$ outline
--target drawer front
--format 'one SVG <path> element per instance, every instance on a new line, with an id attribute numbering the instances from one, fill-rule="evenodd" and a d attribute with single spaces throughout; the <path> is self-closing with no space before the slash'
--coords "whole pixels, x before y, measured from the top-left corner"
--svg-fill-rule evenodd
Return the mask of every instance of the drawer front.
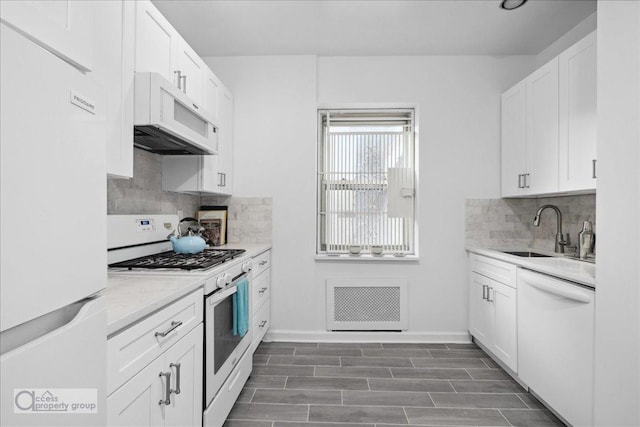
<path id="1" fill-rule="evenodd" d="M 258 255 L 253 258 L 253 277 L 256 277 L 271 266 L 271 260 L 270 249 Z"/>
<path id="2" fill-rule="evenodd" d="M 471 270 L 484 276 L 502 283 L 513 288 L 516 288 L 516 265 L 504 262 L 487 257 L 473 254 L 471 258 Z"/>
<path id="3" fill-rule="evenodd" d="M 111 393 L 151 362 L 195 327 L 203 321 L 203 296 L 201 288 L 144 319 L 111 338 L 107 342 L 107 393 Z"/>
<path id="4" fill-rule="evenodd" d="M 254 352 L 255 350 L 264 337 L 270 326 L 270 300 L 267 300 L 262 306 L 259 310 L 254 316 L 253 325 L 253 339 L 252 348 Z"/>
<path id="5" fill-rule="evenodd" d="M 253 279 L 252 284 L 252 313 L 256 313 L 258 309 L 262 306 L 265 301 L 269 299 L 270 293 L 270 270 L 262 272 L 259 276 Z"/>
<path id="6" fill-rule="evenodd" d="M 219 427 L 223 425 L 247 380 L 252 370 L 252 357 L 253 355 L 251 351 L 246 351 L 240 361 L 222 386 L 218 393 L 209 406 L 204 412 L 203 417 L 203 427 Z"/>

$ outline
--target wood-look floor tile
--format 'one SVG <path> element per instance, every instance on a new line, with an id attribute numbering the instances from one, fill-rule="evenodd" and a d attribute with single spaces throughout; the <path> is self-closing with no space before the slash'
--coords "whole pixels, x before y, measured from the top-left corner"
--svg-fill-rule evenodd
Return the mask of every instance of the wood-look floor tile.
<path id="1" fill-rule="evenodd" d="M 309 404 L 332 405 L 340 405 L 342 401 L 341 391 L 337 390 L 296 390 L 286 389 L 282 390 L 278 389 L 260 389 L 255 392 L 251 403 L 271 403 L 294 404 Z"/>
<path id="2" fill-rule="evenodd" d="M 340 358 L 342 366 L 366 366 L 389 367 L 411 367 L 413 366 L 409 358 L 375 357 L 342 357 Z"/>
<path id="3" fill-rule="evenodd" d="M 267 364 L 268 361 L 270 356 L 265 354 L 264 355 L 258 354 L 254 354 L 253 357 L 253 364 L 254 366 L 259 365 L 263 365 Z"/>
<path id="4" fill-rule="evenodd" d="M 322 377 L 343 377 L 366 378 L 392 378 L 391 372 L 390 368 L 380 367 L 331 367 L 317 366 L 315 369 L 315 376 Z"/>
<path id="5" fill-rule="evenodd" d="M 352 348 L 302 348 L 296 348 L 295 355 L 323 356 L 351 356 L 362 357 L 362 349 Z"/>
<path id="6" fill-rule="evenodd" d="M 463 408 L 492 408 L 496 409 L 517 408 L 527 408 L 523 401 L 515 394 L 474 393 L 429 393 L 436 407 Z"/>
<path id="7" fill-rule="evenodd" d="M 275 376 L 314 376 L 314 366 L 305 366 L 283 365 L 259 365 L 253 367 L 252 375 Z"/>
<path id="8" fill-rule="evenodd" d="M 253 397 L 255 393 L 256 389 L 252 388 L 245 387 L 241 392 L 236 402 L 240 402 L 245 403 L 250 402 Z"/>
<path id="9" fill-rule="evenodd" d="M 411 358 L 413 365 L 417 368 L 425 367 L 442 368 L 469 368 L 488 369 L 482 359 L 475 358 L 467 359 L 456 359 L 434 358 Z"/>
<path id="10" fill-rule="evenodd" d="M 273 427 L 376 427 L 375 424 L 349 423 L 323 423 L 309 422 L 278 422 L 280 421 L 274 423 Z"/>
<path id="11" fill-rule="evenodd" d="M 391 368 L 391 371 L 394 378 L 416 379 L 420 378 L 427 379 L 465 380 L 469 380 L 473 379 L 467 372 L 465 369 L 455 368 Z"/>
<path id="12" fill-rule="evenodd" d="M 518 393 L 517 396 L 522 399 L 529 408 L 536 409 L 545 409 L 545 407 L 536 397 L 529 393 Z"/>
<path id="13" fill-rule="evenodd" d="M 393 349 L 363 349 L 362 351 L 364 356 L 369 357 L 420 357 L 422 358 L 431 357 L 426 349 L 418 348 L 397 348 Z"/>
<path id="14" fill-rule="evenodd" d="M 500 369 L 467 369 L 467 372 L 471 375 L 472 379 L 477 380 L 510 380 L 511 378 L 507 373 Z"/>
<path id="15" fill-rule="evenodd" d="M 473 349 L 480 350 L 480 348 L 477 344 L 473 343 L 448 343 L 447 345 L 448 349 L 455 350 L 455 349 L 462 350 L 466 350 Z"/>
<path id="16" fill-rule="evenodd" d="M 286 389 L 305 389 L 310 390 L 314 389 L 333 390 L 369 390 L 367 379 L 359 378 L 318 377 L 288 377 L 286 385 Z"/>
<path id="17" fill-rule="evenodd" d="M 351 422 L 358 423 L 384 423 L 407 424 L 407 419 L 405 416 L 403 408 L 399 407 L 383 407 L 361 406 L 331 406 L 311 405 L 309 412 L 309 421 L 318 422 L 330 422 L 347 423 Z"/>
<path id="18" fill-rule="evenodd" d="M 274 356 L 276 355 L 270 357 L 268 365 L 305 365 L 309 366 L 313 365 L 324 366 L 340 366 L 340 358 L 337 356 Z"/>
<path id="19" fill-rule="evenodd" d="M 265 376 L 252 374 L 249 379 L 245 385 L 245 387 L 250 388 L 284 388 L 285 383 L 287 378 L 286 376 Z"/>
<path id="20" fill-rule="evenodd" d="M 318 347 L 318 343 L 314 342 L 281 342 L 277 341 L 271 342 L 267 342 L 263 341 L 258 348 L 263 347 L 286 347 L 290 348 L 301 347 Z"/>
<path id="21" fill-rule="evenodd" d="M 379 349 L 383 347 L 381 343 L 360 343 L 356 342 L 352 343 L 340 343 L 326 342 L 324 343 L 320 343 L 317 345 L 321 348 L 349 348 L 356 349 L 375 348 Z"/>
<path id="22" fill-rule="evenodd" d="M 449 425 L 454 426 L 510 426 L 509 422 L 503 417 L 499 410 L 491 409 L 471 409 L 449 408 L 404 408 L 410 424 L 415 424 L 445 426 Z"/>
<path id="23" fill-rule="evenodd" d="M 268 420 L 291 421 L 306 421 L 308 416 L 308 405 L 265 404 L 249 403 L 236 403 L 229 415 L 228 419 L 248 420 Z"/>
<path id="24" fill-rule="evenodd" d="M 383 343 L 382 346 L 386 349 L 444 349 L 448 349 L 447 344 L 435 343 Z"/>
<path id="25" fill-rule="evenodd" d="M 524 391 L 521 386 L 513 381 L 501 381 L 488 380 L 484 381 L 452 381 L 451 383 L 457 393 L 509 393 L 521 393 Z"/>
<path id="26" fill-rule="evenodd" d="M 224 423 L 223 427 L 272 427 L 273 421 L 238 420 L 228 420 Z"/>
<path id="27" fill-rule="evenodd" d="M 390 391 L 406 391 L 429 392 L 455 392 L 449 381 L 441 380 L 411 379 L 369 379 L 369 385 L 371 390 Z"/>
<path id="28" fill-rule="evenodd" d="M 429 353 L 435 358 L 485 358 L 488 356 L 481 350 L 443 350 L 437 349 L 431 350 L 430 348 Z"/>
<path id="29" fill-rule="evenodd" d="M 294 355 L 295 347 L 263 347 L 261 346 L 256 349 L 255 355 Z"/>
<path id="30" fill-rule="evenodd" d="M 557 426 L 564 426 L 564 424 L 549 411 L 547 410 L 527 409 L 529 410 L 501 410 L 502 413 L 513 426 L 520 427 L 534 427 Z"/>
<path id="31" fill-rule="evenodd" d="M 411 406 L 422 407 L 433 407 L 434 404 L 429 395 L 429 393 L 423 392 L 382 391 L 343 391 L 343 405 L 348 406 L 353 405 L 376 406 L 402 406 L 407 407 Z"/>

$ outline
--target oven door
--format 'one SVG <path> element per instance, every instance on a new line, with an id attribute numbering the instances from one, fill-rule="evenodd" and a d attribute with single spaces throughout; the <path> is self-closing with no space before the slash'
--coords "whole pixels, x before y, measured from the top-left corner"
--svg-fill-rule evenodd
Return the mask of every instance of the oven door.
<path id="1" fill-rule="evenodd" d="M 205 408 L 208 406 L 245 351 L 250 345 L 252 333 L 250 326 L 245 336 L 234 335 L 233 326 L 233 297 L 237 292 L 237 282 L 243 278 L 250 278 L 246 273 L 235 279 L 233 283 L 222 290 L 205 297 L 205 394 L 206 398 L 204 404 Z"/>

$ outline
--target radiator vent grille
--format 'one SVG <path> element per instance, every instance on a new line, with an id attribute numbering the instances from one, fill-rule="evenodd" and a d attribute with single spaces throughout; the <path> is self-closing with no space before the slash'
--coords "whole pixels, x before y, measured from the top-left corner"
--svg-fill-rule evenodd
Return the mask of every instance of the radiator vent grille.
<path id="1" fill-rule="evenodd" d="M 406 330 L 408 322 L 406 280 L 402 279 L 386 279 L 373 278 L 369 279 L 327 279 L 327 330 Z"/>

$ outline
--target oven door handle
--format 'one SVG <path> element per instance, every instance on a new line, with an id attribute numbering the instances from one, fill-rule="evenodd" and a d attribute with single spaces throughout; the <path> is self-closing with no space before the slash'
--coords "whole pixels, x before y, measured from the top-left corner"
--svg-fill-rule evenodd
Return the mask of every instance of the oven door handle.
<path id="1" fill-rule="evenodd" d="M 221 292 L 217 293 L 215 293 L 209 297 L 208 296 L 208 301 L 209 305 L 214 305 L 237 292 L 237 287 L 236 285 L 232 285 L 231 287 L 226 289 Z"/>

